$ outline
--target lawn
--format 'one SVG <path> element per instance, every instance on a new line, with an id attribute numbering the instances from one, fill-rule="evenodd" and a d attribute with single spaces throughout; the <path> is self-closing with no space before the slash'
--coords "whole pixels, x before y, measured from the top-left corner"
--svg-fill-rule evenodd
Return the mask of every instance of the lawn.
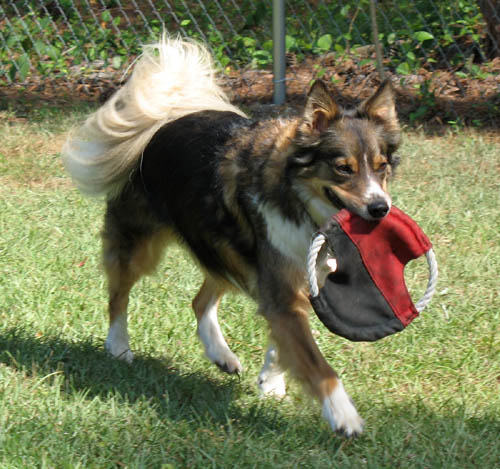
<path id="1" fill-rule="evenodd" d="M 437 292 L 429 308 L 403 332 L 374 343 L 352 343 L 332 335 L 313 317 L 321 350 L 341 376 L 367 425 L 363 436 L 349 441 L 331 433 L 317 406 L 301 393 L 300 387 L 289 380 L 289 396 L 281 401 L 260 398 L 255 383 L 265 350 L 266 334 L 263 320 L 255 315 L 253 303 L 240 296 L 225 297 L 221 309 L 221 321 L 226 337 L 245 368 L 240 378 L 222 374 L 204 358 L 195 330 L 195 318 L 189 305 L 202 280 L 196 268 L 179 248 L 170 249 L 157 274 L 140 281 L 132 293 L 130 308 L 131 345 L 137 357 L 131 366 L 110 359 L 102 348 L 107 328 L 105 283 L 100 267 L 100 230 L 103 211 L 102 201 L 84 198 L 73 188 L 62 167 L 59 152 L 66 130 L 82 117 L 84 110 L 64 111 L 43 106 L 22 118 L 6 110 L 0 113 L 0 468 L 137 468 L 277 467 L 408 468 L 491 468 L 500 466 L 500 297 L 500 137 L 478 131 L 457 129 L 437 138 L 417 130 L 407 131 L 401 152 L 402 162 L 392 186 L 394 202 L 418 221 L 433 242 L 441 272 Z M 407 272 L 408 286 L 416 297 L 425 287 L 425 261 L 418 261 Z"/>

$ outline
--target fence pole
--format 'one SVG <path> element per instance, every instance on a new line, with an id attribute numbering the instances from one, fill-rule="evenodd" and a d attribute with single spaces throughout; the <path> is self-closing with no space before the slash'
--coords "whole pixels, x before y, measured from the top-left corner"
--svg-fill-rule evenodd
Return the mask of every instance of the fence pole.
<path id="1" fill-rule="evenodd" d="M 370 0 L 370 14 L 372 26 L 372 35 L 375 48 L 376 56 L 377 66 L 379 77 L 382 81 L 385 79 L 385 74 L 383 64 L 382 54 L 382 50 L 379 38 L 377 19 L 376 4 L 376 0 Z"/>
<path id="2" fill-rule="evenodd" d="M 285 49 L 285 0 L 273 0 L 273 62 L 274 84 L 273 100 L 274 104 L 282 104 L 285 100 L 286 94 L 285 71 L 286 66 Z"/>

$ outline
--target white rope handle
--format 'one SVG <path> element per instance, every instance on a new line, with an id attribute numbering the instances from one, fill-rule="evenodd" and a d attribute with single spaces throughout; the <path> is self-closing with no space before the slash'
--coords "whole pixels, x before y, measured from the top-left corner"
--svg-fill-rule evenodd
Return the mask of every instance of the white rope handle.
<path id="1" fill-rule="evenodd" d="M 316 271 L 317 257 L 326 239 L 325 234 L 319 233 L 313 240 L 310 246 L 307 260 L 308 276 L 311 296 L 315 297 L 319 295 L 319 289 Z M 432 248 L 426 252 L 426 257 L 429 268 L 429 278 L 426 290 L 421 299 L 417 302 L 415 306 L 418 312 L 421 313 L 430 302 L 435 291 L 438 275 L 438 270 L 436 258 Z"/>
<path id="2" fill-rule="evenodd" d="M 430 302 L 435 291 L 438 275 L 438 270 L 436 258 L 432 248 L 426 252 L 426 257 L 430 273 L 427 287 L 425 292 L 421 299 L 417 302 L 415 306 L 418 312 L 422 312 L 429 303 Z"/>
<path id="3" fill-rule="evenodd" d="M 307 260 L 308 276 L 311 296 L 314 297 L 318 296 L 319 290 L 316 272 L 316 266 L 318 254 L 322 247 L 326 239 L 325 234 L 319 233 L 313 240 L 310 246 Z"/>

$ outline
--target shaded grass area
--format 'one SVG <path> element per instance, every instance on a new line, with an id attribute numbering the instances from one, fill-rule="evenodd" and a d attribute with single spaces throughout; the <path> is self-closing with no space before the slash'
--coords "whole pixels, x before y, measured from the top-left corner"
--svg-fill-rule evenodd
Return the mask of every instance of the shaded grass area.
<path id="1" fill-rule="evenodd" d="M 498 282 L 500 271 L 499 157 L 500 142 L 495 136 L 465 131 L 434 138 L 407 131 L 397 178 L 392 185 L 395 203 L 417 220 L 433 242 L 441 270 L 437 294 L 427 311 L 404 332 L 372 344 L 354 343 L 332 336 L 312 317 L 319 345 L 345 383 L 367 424 L 365 433 L 357 440 L 345 440 L 331 434 L 319 411 L 294 383 L 289 383 L 289 397 L 284 400 L 259 399 L 255 382 L 263 357 L 266 340 L 265 322 L 254 314 L 254 305 L 240 296 L 225 297 L 220 311 L 225 336 L 246 369 L 240 379 L 222 374 L 204 359 L 195 331 L 195 319 L 189 305 L 202 280 L 196 268 L 179 248 L 170 249 L 157 274 L 139 282 L 131 297 L 130 333 L 136 360 L 131 366 L 111 360 L 104 352 L 106 294 L 99 261 L 99 233 L 103 209 L 101 201 L 85 199 L 73 189 L 61 166 L 58 153 L 66 130 L 81 117 L 81 111 L 66 114 L 48 109 L 27 121 L 0 119 L 0 426 L 0 466 L 5 467 L 308 467 L 495 467 L 499 463 L 500 403 L 500 305 Z M 406 273 L 411 292 L 417 296 L 425 287 L 425 265 L 417 261 Z"/>

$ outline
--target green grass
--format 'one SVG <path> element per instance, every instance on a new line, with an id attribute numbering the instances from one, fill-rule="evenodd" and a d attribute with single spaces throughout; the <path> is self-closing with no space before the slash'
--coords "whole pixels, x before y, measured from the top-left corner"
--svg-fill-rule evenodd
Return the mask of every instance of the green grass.
<path id="1" fill-rule="evenodd" d="M 137 356 L 132 366 L 114 361 L 103 352 L 107 324 L 105 286 L 99 263 L 99 234 L 103 209 L 101 202 L 84 198 L 68 182 L 58 155 L 64 131 L 82 115 L 77 111 L 70 113 L 45 108 L 23 121 L 6 112 L 0 115 L 0 403 L 0 468 L 214 467 L 489 468 L 500 464 L 500 332 L 500 305 L 498 281 L 500 274 L 500 139 L 467 130 L 433 138 L 417 132 L 407 132 L 401 155 L 403 160 L 392 188 L 395 203 L 418 221 L 434 243 L 441 273 L 437 293 L 429 308 L 405 331 L 375 343 L 354 343 L 332 336 L 313 318 L 321 349 L 343 379 L 366 422 L 366 432 L 356 440 L 345 440 L 331 433 L 321 418 L 319 408 L 303 395 L 298 385 L 289 382 L 289 397 L 281 402 L 258 397 L 255 381 L 262 361 L 266 339 L 263 320 L 255 315 L 252 303 L 239 296 L 226 297 L 221 308 L 221 320 L 226 337 L 246 368 L 240 379 L 224 375 L 206 361 L 195 333 L 195 318 L 189 306 L 202 278 L 180 249 L 170 249 L 158 273 L 140 282 L 133 292 L 130 307 L 131 344 Z M 419 262 L 408 271 L 408 284 L 416 296 L 425 286 L 425 270 Z"/>

